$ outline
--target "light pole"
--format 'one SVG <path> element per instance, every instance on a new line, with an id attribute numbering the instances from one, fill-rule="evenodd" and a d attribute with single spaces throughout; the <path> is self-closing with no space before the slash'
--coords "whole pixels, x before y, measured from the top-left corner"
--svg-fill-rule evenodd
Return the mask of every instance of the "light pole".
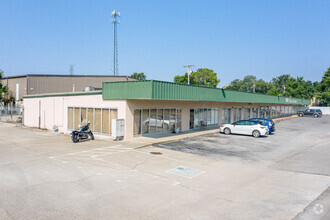
<path id="1" fill-rule="evenodd" d="M 188 68 L 188 73 L 187 71 L 188 75 L 188 86 L 190 83 L 190 75 L 192 72 L 191 70 L 190 72 L 190 67 L 193 67 L 195 65 L 185 65 L 184 68 Z"/>

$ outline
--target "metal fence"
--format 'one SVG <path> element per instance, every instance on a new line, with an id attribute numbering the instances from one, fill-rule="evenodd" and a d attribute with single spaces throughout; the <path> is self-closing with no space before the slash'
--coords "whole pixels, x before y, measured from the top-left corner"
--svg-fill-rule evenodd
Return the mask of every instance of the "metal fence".
<path id="1" fill-rule="evenodd" d="M 6 106 L 0 105 L 0 120 L 1 122 L 14 123 L 22 125 L 24 124 L 24 120 L 23 115 L 24 110 L 23 106 Z"/>

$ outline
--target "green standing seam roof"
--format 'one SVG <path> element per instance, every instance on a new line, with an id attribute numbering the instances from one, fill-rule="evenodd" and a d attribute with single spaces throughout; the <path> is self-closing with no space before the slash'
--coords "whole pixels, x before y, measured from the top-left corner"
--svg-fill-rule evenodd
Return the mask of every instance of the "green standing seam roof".
<path id="1" fill-rule="evenodd" d="M 254 103 L 283 104 L 310 105 L 311 101 L 309 100 L 294 98 L 279 96 L 268 95 L 264 94 L 244 92 L 225 89 L 214 88 L 190 85 L 179 84 L 175 83 L 152 80 L 146 80 L 144 81 L 131 81 L 109 82 L 103 82 L 102 95 L 103 99 L 131 99 L 154 100 L 166 100 L 189 101 L 199 101 L 222 102 L 231 102 Z"/>

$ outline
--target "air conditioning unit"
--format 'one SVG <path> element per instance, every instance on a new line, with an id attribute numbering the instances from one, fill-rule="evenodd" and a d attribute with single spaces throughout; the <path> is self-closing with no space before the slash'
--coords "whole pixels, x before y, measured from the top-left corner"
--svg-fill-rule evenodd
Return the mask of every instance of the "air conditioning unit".
<path id="1" fill-rule="evenodd" d="M 88 91 L 94 91 L 95 89 L 95 87 L 89 86 L 87 87 L 85 87 L 85 91 L 87 92 Z"/>
<path id="2" fill-rule="evenodd" d="M 112 119 L 112 137 L 115 137 L 117 141 L 118 140 L 122 140 L 124 136 L 124 119 Z"/>

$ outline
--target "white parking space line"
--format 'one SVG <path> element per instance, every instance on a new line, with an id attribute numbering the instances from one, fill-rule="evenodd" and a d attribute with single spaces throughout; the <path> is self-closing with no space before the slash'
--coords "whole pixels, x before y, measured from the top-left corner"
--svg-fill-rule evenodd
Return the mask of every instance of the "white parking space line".
<path id="1" fill-rule="evenodd" d="M 79 162 L 86 161 L 92 161 L 96 162 L 97 161 L 117 166 L 121 166 L 120 165 L 107 160 L 102 159 L 99 157 L 105 157 L 103 156 L 118 154 L 128 152 L 133 150 L 133 148 L 127 148 L 119 147 L 123 145 L 115 145 L 117 146 L 104 147 L 87 150 L 80 151 L 63 154 L 48 157 L 51 159 L 60 160 L 64 163 L 68 163 L 67 160 L 74 161 L 81 161 Z"/>
<path id="2" fill-rule="evenodd" d="M 115 150 L 115 152 L 121 151 L 122 152 L 129 151 L 127 150 L 132 150 L 132 148 L 127 148 L 115 147 L 111 146 L 109 147 L 96 148 L 94 149 L 81 151 L 68 153 L 66 154 L 62 154 L 49 157 L 49 158 L 53 158 L 61 156 L 73 155 L 78 154 L 90 154 L 92 152 L 96 152 L 96 151 L 101 153 L 100 151 L 108 152 L 110 150 Z M 118 145 L 116 146 L 120 146 L 122 145 Z"/>

